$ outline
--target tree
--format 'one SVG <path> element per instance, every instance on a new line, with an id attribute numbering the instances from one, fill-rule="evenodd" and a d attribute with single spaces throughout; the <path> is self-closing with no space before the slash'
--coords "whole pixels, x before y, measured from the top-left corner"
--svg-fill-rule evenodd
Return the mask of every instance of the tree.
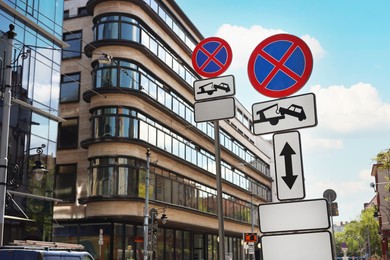
<path id="1" fill-rule="evenodd" d="M 343 256 L 341 251 L 341 247 L 342 243 L 346 243 L 348 249 L 347 254 L 349 256 L 358 256 L 362 257 L 367 256 L 381 256 L 381 238 L 378 232 L 379 228 L 379 222 L 374 218 L 374 214 L 375 208 L 371 207 L 364 210 L 361 214 L 358 220 L 352 222 L 346 225 L 343 232 L 337 233 L 335 236 L 336 250 L 337 256 Z"/>

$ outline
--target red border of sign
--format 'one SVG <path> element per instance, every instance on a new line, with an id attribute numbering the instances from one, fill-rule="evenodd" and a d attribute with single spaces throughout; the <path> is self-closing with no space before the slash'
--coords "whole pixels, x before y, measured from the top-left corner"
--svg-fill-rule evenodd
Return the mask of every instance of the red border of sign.
<path id="1" fill-rule="evenodd" d="M 220 75 L 227 70 L 231 63 L 232 59 L 232 50 L 229 44 L 224 40 L 218 37 L 210 37 L 201 41 L 195 48 L 192 54 L 192 63 L 193 67 L 198 74 L 207 77 L 211 78 L 212 77 L 216 77 Z M 204 72 L 202 69 L 204 68 L 206 64 L 209 64 L 206 62 L 202 66 L 198 66 L 197 62 L 196 61 L 196 57 L 198 53 L 201 49 L 203 52 L 208 53 L 210 57 L 220 65 L 221 69 L 215 72 L 211 73 Z M 223 64 L 219 61 L 214 58 L 215 56 L 222 48 L 225 48 L 227 53 L 227 59 L 225 63 L 226 64 Z M 210 42 L 216 42 L 220 43 L 220 46 L 212 53 L 211 54 L 207 51 L 203 49 L 203 46 Z"/>
<path id="2" fill-rule="evenodd" d="M 304 86 L 311 74 L 313 66 L 313 59 L 312 54 L 309 48 L 305 42 L 301 39 L 293 35 L 287 34 L 278 34 L 270 37 L 261 42 L 254 50 L 251 55 L 249 59 L 248 66 L 248 73 L 249 79 L 254 88 L 259 92 L 264 95 L 270 97 L 285 97 L 290 95 L 294 93 Z M 289 48 L 279 63 L 277 69 L 274 69 L 270 72 L 265 80 L 265 82 L 261 83 L 257 80 L 254 67 L 256 60 L 259 55 L 268 60 L 272 63 L 271 59 L 275 60 L 273 57 L 263 51 L 266 46 L 277 41 L 287 41 L 292 42 L 293 45 Z M 268 84 L 272 78 L 281 67 L 287 68 L 285 72 L 289 76 L 296 80 L 296 83 L 284 90 L 277 91 L 273 90 L 270 90 L 266 88 Z M 289 57 L 289 55 L 298 47 L 302 50 L 305 60 L 305 66 L 304 71 L 301 77 L 290 70 L 286 67 L 283 66 L 283 62 L 285 62 Z"/>

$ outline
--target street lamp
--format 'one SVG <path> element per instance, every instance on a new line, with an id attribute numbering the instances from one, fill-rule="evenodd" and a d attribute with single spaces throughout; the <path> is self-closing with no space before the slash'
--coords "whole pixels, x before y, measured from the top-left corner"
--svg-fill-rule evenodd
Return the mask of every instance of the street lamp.
<path id="1" fill-rule="evenodd" d="M 148 243 L 149 223 L 149 217 L 148 213 L 149 201 L 149 186 L 150 166 L 150 157 L 151 153 L 149 148 L 147 148 L 146 157 L 146 170 L 145 189 L 145 196 L 144 215 L 144 243 L 143 247 L 144 253 L 144 260 L 148 260 Z"/>
<path id="2" fill-rule="evenodd" d="M 162 212 L 157 211 L 160 209 L 152 208 L 151 208 L 149 212 L 150 217 L 149 228 L 149 235 L 148 233 L 149 239 L 149 252 L 151 252 L 152 258 L 153 260 L 153 253 L 155 253 L 157 249 L 156 246 L 157 246 L 157 242 L 158 222 L 158 216 L 161 212 L 162 214 L 160 219 L 162 224 L 166 224 L 168 219 L 167 215 L 166 214 L 166 208 L 161 208 Z"/>
<path id="3" fill-rule="evenodd" d="M 32 170 L 32 172 L 35 176 L 36 180 L 40 181 L 43 177 L 45 174 L 49 172 L 43 165 L 41 161 L 40 157 L 43 152 L 43 148 L 46 146 L 43 144 L 42 143 L 41 147 L 37 147 L 36 150 L 38 157 Z M 29 150 L 34 149 L 36 148 L 32 148 Z"/>
<path id="4" fill-rule="evenodd" d="M 390 184 L 390 182 L 380 182 L 376 183 L 372 182 L 370 183 L 370 187 L 374 189 L 375 192 L 377 192 L 377 185 L 383 185 Z"/>

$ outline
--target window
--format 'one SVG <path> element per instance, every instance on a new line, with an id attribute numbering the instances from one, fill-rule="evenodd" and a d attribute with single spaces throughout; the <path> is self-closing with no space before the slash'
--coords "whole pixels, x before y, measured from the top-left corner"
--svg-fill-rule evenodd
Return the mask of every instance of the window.
<path id="1" fill-rule="evenodd" d="M 63 41 L 67 43 L 69 46 L 68 48 L 64 48 L 63 51 L 62 55 L 62 59 L 77 58 L 81 57 L 82 39 L 82 32 L 80 31 L 75 31 L 77 32 L 64 33 L 63 36 Z"/>
<path id="2" fill-rule="evenodd" d="M 26 3 L 26 13 L 32 15 L 32 16 L 34 15 L 34 11 L 35 7 L 34 8 L 35 2 L 34 0 L 27 0 Z"/>
<path id="3" fill-rule="evenodd" d="M 61 76 L 60 97 L 60 103 L 73 102 L 77 102 L 79 101 L 79 97 L 80 77 L 80 72 L 77 73 L 69 74 Z"/>
<path id="4" fill-rule="evenodd" d="M 76 187 L 77 165 L 78 164 L 69 164 L 67 165 L 57 165 L 57 168 L 55 178 L 55 197 L 59 199 L 63 200 L 63 202 L 74 202 L 76 197 L 76 191 L 75 187 Z"/>
<path id="5" fill-rule="evenodd" d="M 68 19 L 70 16 L 69 10 L 65 10 L 63 15 L 63 19 Z"/>
<path id="6" fill-rule="evenodd" d="M 77 148 L 78 146 L 78 127 L 79 121 L 78 123 L 78 118 L 73 118 L 71 119 L 66 119 L 66 121 L 59 124 L 58 139 L 58 149 Z"/>
<path id="7" fill-rule="evenodd" d="M 78 16 L 87 16 L 88 15 L 88 11 L 87 11 L 86 7 L 79 7 L 78 10 Z"/>

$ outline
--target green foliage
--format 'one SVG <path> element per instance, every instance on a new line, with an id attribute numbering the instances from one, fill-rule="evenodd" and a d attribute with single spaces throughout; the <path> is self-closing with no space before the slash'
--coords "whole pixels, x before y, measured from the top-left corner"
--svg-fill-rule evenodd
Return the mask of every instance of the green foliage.
<path id="1" fill-rule="evenodd" d="M 368 254 L 371 256 L 381 256 L 381 239 L 379 233 L 379 224 L 377 220 L 373 216 L 375 209 L 374 207 L 370 207 L 362 212 L 359 219 L 350 223 L 345 226 L 344 231 L 336 234 L 335 236 L 336 250 L 337 256 L 343 256 L 341 249 L 342 243 L 346 243 L 348 249 L 347 254 L 349 256 L 360 256 L 362 257 Z"/>
<path id="2" fill-rule="evenodd" d="M 381 165 L 381 168 L 385 168 L 386 169 L 390 168 L 390 149 L 388 149 L 383 151 L 382 151 L 378 153 L 376 157 L 373 159 L 377 162 L 376 163 Z"/>

